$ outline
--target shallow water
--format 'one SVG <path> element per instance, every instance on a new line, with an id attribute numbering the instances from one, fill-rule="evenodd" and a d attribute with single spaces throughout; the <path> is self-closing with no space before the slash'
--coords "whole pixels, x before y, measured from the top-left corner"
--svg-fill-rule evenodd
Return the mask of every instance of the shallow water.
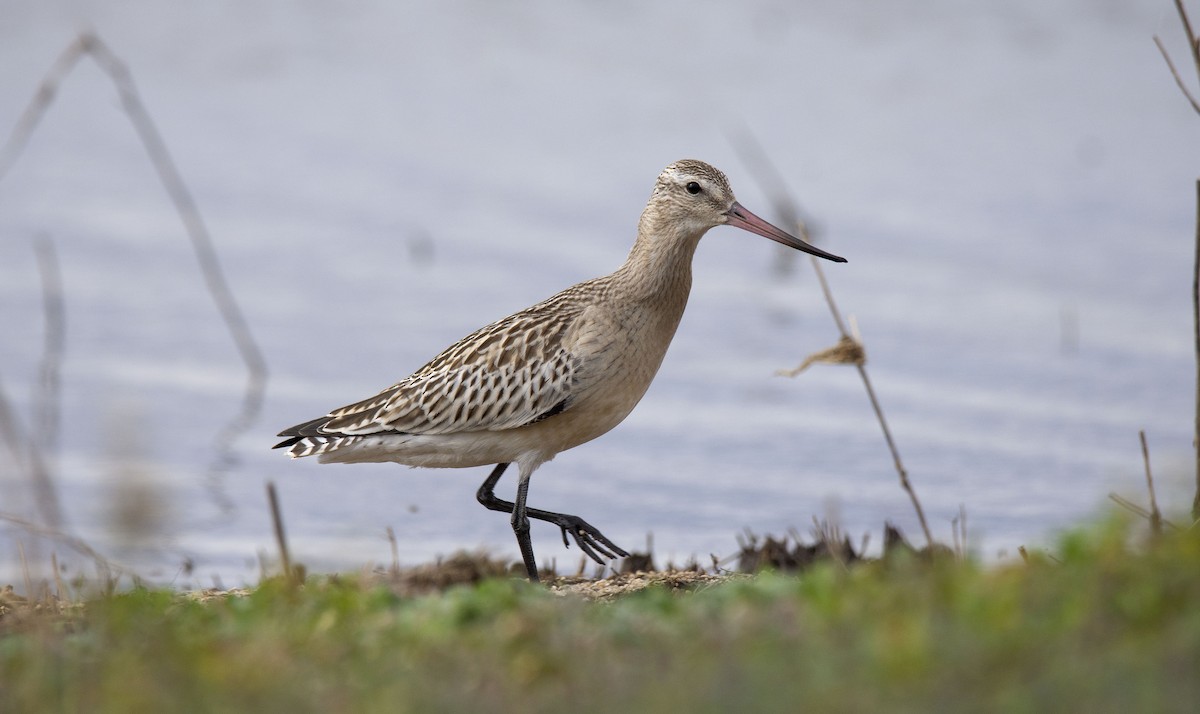
<path id="1" fill-rule="evenodd" d="M 273 549 L 262 485 L 277 482 L 295 556 L 321 570 L 390 559 L 384 528 L 394 527 L 405 563 L 475 546 L 517 554 L 505 517 L 481 510 L 472 494 L 487 470 L 413 471 L 390 465 L 324 466 L 269 452 L 275 431 L 386 387 L 467 331 L 621 263 L 655 174 L 671 160 L 695 156 L 725 169 L 745 206 L 774 221 L 781 217 L 730 139 L 751 131 L 818 228 L 822 245 L 851 262 L 824 266 L 842 310 L 855 315 L 868 348 L 870 373 L 934 532 L 948 541 L 951 521 L 965 505 L 974 546 L 987 557 L 1044 542 L 1058 529 L 1095 513 L 1112 489 L 1143 499 L 1138 429 L 1147 430 L 1163 505 L 1187 507 L 1194 381 L 1189 298 L 1199 123 L 1173 83 L 1150 38 L 1157 32 L 1186 66 L 1170 3 L 1012 2 L 999 9 L 953 2 L 701 5 L 672 1 L 645 7 L 532 2 L 508 9 L 470 1 L 433 7 L 375 2 L 337 11 L 262 2 L 179 7 L 129 1 L 73 10 L 10 1 L 0 28 L 0 127 L 10 127 L 83 17 L 125 59 L 205 218 L 272 374 L 262 415 L 235 443 L 240 462 L 214 486 L 205 476 L 216 434 L 237 409 L 245 374 L 201 280 L 186 239 L 105 77 L 86 61 L 69 78 L 13 171 L 0 181 L 0 379 L 27 427 L 37 391 L 42 312 L 32 236 L 51 235 L 60 253 L 68 314 L 58 481 L 70 530 L 162 581 L 234 584 L 257 576 L 256 554 Z M 740 232 L 718 228 L 700 246 L 691 306 L 656 382 L 633 416 L 607 436 L 556 458 L 533 478 L 532 503 L 582 515 L 627 548 L 652 535 L 661 560 L 731 554 L 739 529 L 778 532 L 831 512 L 855 536 L 895 520 L 914 538 L 918 529 L 854 370 L 820 365 L 792 381 L 772 375 L 837 339 L 806 258 L 788 263 L 774 244 Z M 32 489 L 5 461 L 0 511 L 36 518 Z M 51 548 L 15 528 L 0 532 L 0 570 L 14 577 L 18 539 L 43 554 Z M 539 557 L 575 564 L 551 527 L 534 526 Z M 119 539 L 120 504 L 152 515 L 144 531 Z M 212 488 L 237 507 L 223 513 Z"/>

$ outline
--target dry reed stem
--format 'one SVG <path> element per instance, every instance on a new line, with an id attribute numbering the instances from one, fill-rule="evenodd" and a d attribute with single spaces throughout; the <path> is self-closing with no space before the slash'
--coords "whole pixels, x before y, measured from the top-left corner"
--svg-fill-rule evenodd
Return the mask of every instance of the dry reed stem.
<path id="1" fill-rule="evenodd" d="M 26 556 L 23 542 L 18 541 L 17 545 L 22 568 L 22 572 L 24 583 L 26 600 L 32 604 L 34 597 L 32 581 Z"/>
<path id="2" fill-rule="evenodd" d="M 387 526 L 386 531 L 387 537 L 390 545 L 392 560 L 390 571 L 391 575 L 397 575 L 400 570 L 400 565 L 398 549 L 398 542 L 394 530 L 391 526 Z"/>
<path id="3" fill-rule="evenodd" d="M 292 566 L 276 489 L 273 481 L 268 481 L 266 487 L 274 531 L 284 574 L 288 581 L 294 584 L 299 584 L 296 572 Z"/>
<path id="4" fill-rule="evenodd" d="M 912 486 L 878 399 L 875 394 L 864 363 L 854 364 L 862 380 L 870 402 L 880 425 L 885 441 L 890 452 L 903 490 L 907 493 L 912 503 L 927 541 L 928 546 L 931 550 L 935 544 L 920 502 Z M 850 335 L 847 331 L 819 262 L 812 256 L 812 263 L 831 313 L 843 339 L 850 339 Z"/>
<path id="5" fill-rule="evenodd" d="M 7 142 L 0 149 L 0 181 L 5 176 L 28 144 L 31 136 L 51 104 L 63 79 L 77 66 L 81 58 L 88 55 L 113 83 L 125 111 L 179 217 L 191 244 L 206 286 L 248 372 L 240 410 L 218 433 L 214 441 L 217 454 L 208 470 L 211 497 L 226 514 L 234 509 L 233 502 L 219 489 L 220 477 L 234 461 L 232 443 L 256 418 L 261 409 L 267 377 L 266 363 L 224 275 L 215 247 L 197 206 L 140 96 L 127 65 L 93 32 L 85 31 L 70 43 L 43 78 L 33 97 L 14 127 Z"/>
<path id="6" fill-rule="evenodd" d="M 1109 492 L 1108 498 L 1122 508 L 1132 513 L 1148 520 L 1152 520 L 1152 512 L 1134 503 L 1114 492 Z M 1174 530 L 1179 531 L 1183 529 L 1169 520 L 1160 516 L 1160 523 Z"/>
<path id="7" fill-rule="evenodd" d="M 811 228 L 813 222 L 809 219 L 792 192 L 788 188 L 783 176 L 771 160 L 762 146 L 748 128 L 743 127 L 738 131 L 728 132 L 728 139 L 750 168 L 759 186 L 768 195 L 768 201 L 782 224 L 799 226 L 803 238 L 813 244 L 818 237 L 817 231 Z M 796 251 L 780 246 L 773 253 L 772 273 L 781 278 L 793 273 L 800 254 Z"/>
<path id="8" fill-rule="evenodd" d="M 0 387 L 0 435 L 13 455 L 18 471 L 27 473 L 32 484 L 35 506 L 40 516 L 49 529 L 60 532 L 64 527 L 65 519 L 52 472 L 47 465 L 43 450 L 52 450 L 56 441 L 59 397 L 58 378 L 62 352 L 64 324 L 60 273 L 52 242 L 45 236 L 34 241 L 42 282 L 45 329 L 43 354 L 40 372 L 40 387 L 35 406 L 35 431 L 41 438 L 26 433 L 4 390 Z"/>
<path id="9" fill-rule="evenodd" d="M 819 519 L 814 515 L 812 519 L 813 523 L 812 534 L 818 543 L 824 543 L 827 550 L 831 557 L 843 571 L 848 571 L 847 555 L 844 551 L 846 542 L 838 526 L 832 521 Z M 799 544 L 801 540 L 798 533 L 793 533 L 792 537 Z"/>
<path id="10" fill-rule="evenodd" d="M 49 235 L 40 234 L 35 237 L 33 245 L 37 259 L 42 288 L 44 329 L 42 358 L 39 370 L 39 391 L 35 417 L 33 422 L 43 453 L 53 454 L 57 449 L 60 423 L 61 366 L 65 350 L 66 316 L 61 271 L 54 242 Z"/>
<path id="11" fill-rule="evenodd" d="M 1151 513 L 1144 508 L 1134 503 L 1114 492 L 1110 492 L 1108 496 L 1114 503 L 1128 511 L 1149 520 Z"/>
<path id="12" fill-rule="evenodd" d="M 965 505 L 960 504 L 959 513 L 951 522 L 954 547 L 954 551 L 959 560 L 966 560 L 968 554 L 967 531 L 967 516 Z"/>
<path id="13" fill-rule="evenodd" d="M 62 518 L 51 476 L 36 441 L 26 435 L 18 417 L 2 387 L 0 387 L 0 436 L 10 451 L 19 470 L 29 474 L 33 485 L 38 504 L 43 516 L 52 519 L 56 518 L 61 526 Z M 51 530 L 59 530 L 56 526 Z"/>
<path id="14" fill-rule="evenodd" d="M 48 236 L 40 235 L 34 241 L 42 287 L 44 331 L 43 352 L 39 369 L 39 386 L 33 422 L 34 433 L 29 435 L 29 448 L 40 453 L 41 468 L 30 469 L 30 476 L 33 482 L 36 505 L 43 520 L 49 527 L 62 530 L 65 522 L 54 475 L 47 461 L 57 449 L 59 427 L 60 375 L 65 343 L 65 312 L 60 268 L 53 241 Z"/>
<path id="15" fill-rule="evenodd" d="M 841 336 L 837 346 L 809 358 L 797 371 L 836 352 L 843 357 L 853 355 L 846 362 L 854 364 L 861 378 L 897 471 L 902 489 L 907 493 L 914 507 L 921 527 L 931 552 L 935 544 L 920 502 L 910 482 L 881 406 L 870 381 L 865 365 L 865 351 L 859 339 L 848 330 L 834 299 L 819 260 L 814 256 L 809 256 L 833 319 Z M 783 188 L 782 176 L 747 130 L 733 138 L 733 143 L 751 169 L 752 175 L 759 178 L 759 183 L 770 192 L 774 210 L 784 216 L 793 216 L 801 239 L 811 242 L 812 238 L 790 193 Z M 769 181 L 762 177 L 771 177 Z"/>
<path id="16" fill-rule="evenodd" d="M 0 522 L 5 522 L 15 526 L 30 534 L 49 539 L 61 543 L 76 552 L 90 559 L 100 570 L 136 578 L 136 573 L 134 569 L 111 560 L 91 547 L 82 539 L 59 530 L 46 527 L 24 518 L 6 513 L 0 512 Z"/>
<path id="17" fill-rule="evenodd" d="M 1198 77 L 1200 77 L 1200 39 L 1193 30 L 1186 8 L 1182 0 L 1175 0 L 1175 5 L 1188 41 L 1193 60 Z"/>
<path id="18" fill-rule="evenodd" d="M 1157 503 L 1150 463 L 1148 447 L 1144 430 L 1140 430 L 1139 435 L 1144 463 L 1150 504 L 1150 523 L 1152 531 L 1156 534 L 1161 534 L 1162 530 L 1162 517 Z"/>
<path id="19" fill-rule="evenodd" d="M 50 557 L 53 571 L 56 593 L 56 600 L 61 603 L 66 602 L 69 592 L 62 579 L 56 553 L 52 552 Z"/>
<path id="20" fill-rule="evenodd" d="M 1200 522 L 1200 179 L 1196 183 L 1197 195 L 1196 202 L 1197 208 L 1192 290 L 1194 345 L 1197 369 L 1196 384 L 1196 408 L 1194 430 L 1194 441 L 1193 446 L 1196 458 L 1196 491 L 1194 497 L 1192 509 L 1192 517 L 1194 522 Z"/>
<path id="21" fill-rule="evenodd" d="M 1200 113 L 1200 104 L 1192 94 L 1181 77 L 1159 37 L 1154 36 L 1153 40 L 1161 53 L 1177 85 L 1197 113 Z"/>
<path id="22" fill-rule="evenodd" d="M 1195 470 L 1196 490 L 1192 506 L 1193 522 L 1200 522 L 1200 180 L 1197 180 L 1197 215 L 1195 225 L 1195 241 L 1192 294 L 1194 348 L 1197 372 L 1196 381 L 1196 399 L 1193 449 L 1195 453 L 1196 463 Z M 1174 0 L 1175 5 L 1188 45 L 1198 79 L 1200 79 L 1200 39 L 1193 29 L 1183 0 Z M 1160 39 L 1155 35 L 1154 41 L 1165 61 L 1177 85 L 1196 112 L 1200 114 L 1200 103 L 1190 91 L 1180 75 Z"/>

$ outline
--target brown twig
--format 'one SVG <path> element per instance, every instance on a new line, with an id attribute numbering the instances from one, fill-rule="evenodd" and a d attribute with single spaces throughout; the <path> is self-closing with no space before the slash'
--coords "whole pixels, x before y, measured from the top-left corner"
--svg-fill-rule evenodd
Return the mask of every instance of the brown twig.
<path id="1" fill-rule="evenodd" d="M 862 379 L 870 401 L 878 419 L 886 442 L 893 459 L 899 478 L 902 489 L 907 493 L 912 503 L 929 546 L 933 547 L 934 541 L 926 520 L 920 501 L 912 486 L 885 418 L 866 371 L 865 366 L 856 365 Z"/>
<path id="2" fill-rule="evenodd" d="M 1193 521 L 1200 522 L 1200 180 L 1196 182 L 1197 192 L 1197 215 L 1195 225 L 1195 240 L 1192 293 L 1194 348 L 1197 372 L 1196 381 L 1196 399 L 1193 449 L 1196 460 L 1195 476 L 1196 482 L 1196 490 L 1192 507 Z M 1193 29 L 1183 0 L 1175 0 L 1175 4 L 1198 78 L 1200 78 L 1200 41 Z M 1160 39 L 1156 36 L 1154 40 L 1179 88 L 1195 110 L 1200 114 L 1200 104 L 1182 79 Z"/>
<path id="3" fill-rule="evenodd" d="M 390 570 L 390 574 L 394 577 L 399 575 L 400 569 L 400 564 L 397 539 L 394 530 L 391 526 L 387 526 L 386 531 L 387 536 L 391 549 L 392 561 Z"/>
<path id="4" fill-rule="evenodd" d="M 1196 386 L 1196 407 L 1193 450 L 1196 460 L 1195 476 L 1196 482 L 1196 490 L 1192 507 L 1193 522 L 1200 522 L 1200 179 L 1197 183 L 1197 210 L 1192 293 L 1194 348 L 1197 369 Z M 1200 79 L 1200 39 L 1194 31 L 1183 0 L 1174 0 L 1175 5 L 1188 45 L 1198 79 Z M 1160 39 L 1155 35 L 1154 40 L 1168 67 L 1177 85 L 1197 113 L 1200 113 L 1200 104 L 1184 82 Z"/>
<path id="5" fill-rule="evenodd" d="M 952 521 L 952 534 L 954 545 L 954 552 L 959 560 L 966 560 L 967 556 L 967 513 L 964 505 L 960 504 L 959 514 Z"/>
<path id="6" fill-rule="evenodd" d="M 297 584 L 296 574 L 292 567 L 282 517 L 275 486 L 272 481 L 268 481 L 266 487 L 271 513 L 274 532 L 280 553 L 281 563 L 285 576 L 290 583 Z"/>
<path id="7" fill-rule="evenodd" d="M 1200 104 L 1192 94 L 1178 72 L 1166 49 L 1158 36 L 1154 36 L 1153 39 L 1164 59 L 1178 87 L 1191 104 L 1196 113 L 1200 113 Z"/>
<path id="8" fill-rule="evenodd" d="M 61 576 L 60 568 L 56 553 L 51 552 L 51 561 L 56 591 L 56 597 L 59 603 L 66 602 L 69 598 L 69 592 Z"/>
<path id="9" fill-rule="evenodd" d="M 1162 516 L 1157 504 L 1148 451 L 1148 447 L 1144 430 L 1139 430 L 1139 436 L 1143 457 L 1150 504 L 1150 523 L 1152 531 L 1156 534 L 1161 534 L 1162 530 Z"/>
<path id="10" fill-rule="evenodd" d="M 19 557 L 22 567 L 22 572 L 25 588 L 25 595 L 28 602 L 33 604 L 34 598 L 33 585 L 23 543 L 19 541 L 17 542 Z"/>
<path id="11" fill-rule="evenodd" d="M 1148 520 L 1152 520 L 1152 513 L 1144 508 L 1134 503 L 1114 492 L 1110 492 L 1107 497 L 1122 508 L 1132 513 Z M 1161 519 L 1161 523 L 1174 530 L 1179 531 L 1181 528 L 1169 520 L 1165 519 Z"/>
<path id="12" fill-rule="evenodd" d="M 1182 0 L 1175 0 L 1175 5 L 1181 21 L 1184 31 L 1189 43 L 1189 48 L 1192 55 L 1197 75 L 1200 76 L 1200 39 L 1193 30 L 1186 8 Z"/>
<path id="13" fill-rule="evenodd" d="M 1192 517 L 1194 522 L 1200 522 L 1200 180 L 1196 181 L 1197 196 L 1196 200 L 1197 212 L 1195 224 L 1195 238 L 1192 295 L 1193 316 L 1194 348 L 1197 372 L 1196 379 L 1196 399 L 1193 448 L 1196 458 L 1196 489 L 1192 509 Z"/>
<path id="14" fill-rule="evenodd" d="M 883 435 L 897 471 L 902 489 L 909 495 L 930 549 L 935 545 L 920 502 L 911 484 L 879 401 L 876 396 L 867 372 L 865 361 L 855 364 L 862 380 L 870 402 L 880 425 Z M 810 256 L 821 287 L 834 320 L 843 339 L 851 339 L 823 272 L 823 268 L 815 257 Z"/>
<path id="15" fill-rule="evenodd" d="M 935 544 L 921 505 L 904 467 L 881 406 L 872 386 L 865 365 L 865 354 L 860 341 L 848 330 L 835 301 L 819 260 L 813 256 L 809 256 L 831 314 L 841 336 L 841 343 L 852 343 L 858 346 L 857 358 L 845 361 L 854 365 L 858 371 L 898 473 L 901 487 L 909 495 L 930 550 Z M 770 160 L 747 133 L 735 142 L 735 149 L 740 149 L 744 160 L 753 168 L 752 175 L 762 176 L 767 175 L 774 176 L 776 180 L 771 182 L 759 179 L 761 183 L 771 191 L 773 208 L 779 213 L 796 217 L 796 227 L 802 239 L 811 240 L 805 223 L 799 219 L 799 212 L 789 194 L 780 188 L 782 184 L 779 174 Z"/>
<path id="16" fill-rule="evenodd" d="M 1149 520 L 1151 516 L 1150 512 L 1144 508 L 1134 503 L 1114 492 L 1110 492 L 1108 496 L 1114 503 L 1128 511 Z"/>

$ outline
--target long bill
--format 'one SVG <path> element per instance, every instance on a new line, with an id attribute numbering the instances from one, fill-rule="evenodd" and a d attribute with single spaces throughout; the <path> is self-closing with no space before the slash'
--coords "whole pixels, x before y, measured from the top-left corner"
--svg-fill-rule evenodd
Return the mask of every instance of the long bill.
<path id="1" fill-rule="evenodd" d="M 726 213 L 727 225 L 737 227 L 770 239 L 792 248 L 835 262 L 847 262 L 845 258 L 829 253 L 797 238 L 753 214 L 735 201 Z"/>

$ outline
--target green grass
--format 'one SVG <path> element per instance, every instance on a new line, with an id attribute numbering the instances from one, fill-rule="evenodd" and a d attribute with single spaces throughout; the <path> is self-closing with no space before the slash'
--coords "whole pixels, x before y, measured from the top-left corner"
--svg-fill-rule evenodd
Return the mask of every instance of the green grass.
<path id="1" fill-rule="evenodd" d="M 1200 533 L 1177 535 L 1134 547 L 1128 525 L 1112 525 L 1066 536 L 1051 558 L 993 567 L 949 561 L 930 565 L 914 561 L 867 564 L 846 570 L 832 563 L 798 576 L 760 575 L 682 593 L 653 588 L 605 602 L 589 602 L 515 580 L 494 580 L 409 599 L 353 579 L 311 579 L 300 591 L 270 580 L 245 597 L 200 603 L 164 591 L 139 591 L 93 600 L 74 617 L 0 617 L 0 712 L 441 712 L 445 711 L 696 712 L 765 711 L 927 712 L 960 711 L 1194 712 L 1200 709 Z"/>

